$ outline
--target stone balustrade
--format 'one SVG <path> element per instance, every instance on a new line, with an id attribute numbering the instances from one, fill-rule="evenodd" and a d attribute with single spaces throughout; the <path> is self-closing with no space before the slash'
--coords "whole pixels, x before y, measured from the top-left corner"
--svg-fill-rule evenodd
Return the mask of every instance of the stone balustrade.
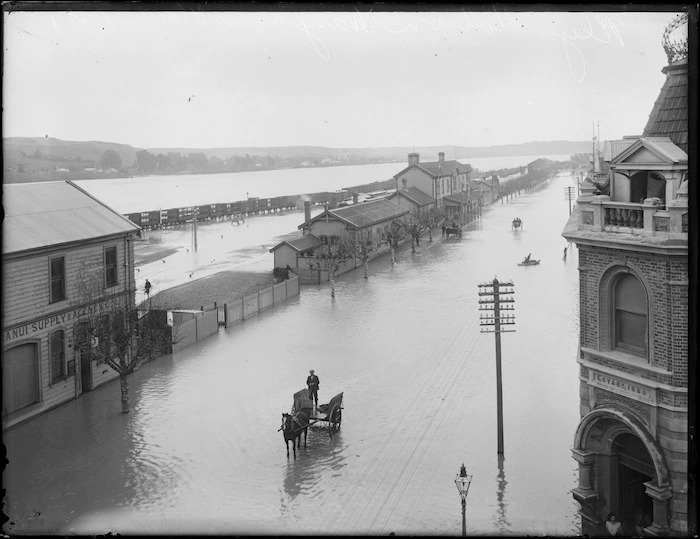
<path id="1" fill-rule="evenodd" d="M 660 199 L 654 198 L 645 199 L 643 203 L 635 203 L 612 201 L 608 195 L 591 195 L 583 194 L 577 201 L 579 216 L 579 228 L 610 232 L 659 236 L 666 236 L 670 238 L 687 238 L 687 219 L 688 208 L 687 199 L 676 200 L 664 206 Z"/>

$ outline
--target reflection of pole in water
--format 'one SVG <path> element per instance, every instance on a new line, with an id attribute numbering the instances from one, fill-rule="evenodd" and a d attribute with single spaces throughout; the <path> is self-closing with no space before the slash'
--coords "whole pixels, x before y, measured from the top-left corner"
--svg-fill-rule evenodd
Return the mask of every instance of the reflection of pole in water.
<path id="1" fill-rule="evenodd" d="M 500 532 L 506 532 L 510 527 L 510 522 L 507 521 L 505 510 L 506 510 L 505 493 L 507 482 L 505 478 L 504 467 L 504 456 L 499 454 L 498 457 L 498 468 L 499 470 L 497 484 L 498 484 L 497 493 L 498 508 L 497 511 L 497 526 Z"/>

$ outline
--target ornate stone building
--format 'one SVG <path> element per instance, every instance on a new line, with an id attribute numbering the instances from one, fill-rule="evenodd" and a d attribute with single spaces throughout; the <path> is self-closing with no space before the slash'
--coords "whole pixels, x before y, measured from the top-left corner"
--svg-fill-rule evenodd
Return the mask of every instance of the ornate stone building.
<path id="1" fill-rule="evenodd" d="M 590 175 L 581 188 L 581 196 L 562 234 L 568 241 L 576 243 L 579 251 L 580 291 L 580 409 L 581 419 L 574 436 L 573 457 L 579 464 L 579 486 L 572 491 L 580 506 L 583 535 L 606 535 L 604 523 L 609 513 L 614 511 L 629 533 L 637 534 L 635 523 L 644 529 L 644 535 L 677 535 L 688 531 L 688 154 L 688 55 L 665 46 L 670 62 L 663 70 L 667 77 L 642 136 L 609 142 L 606 151 L 610 172 L 602 181 Z"/>

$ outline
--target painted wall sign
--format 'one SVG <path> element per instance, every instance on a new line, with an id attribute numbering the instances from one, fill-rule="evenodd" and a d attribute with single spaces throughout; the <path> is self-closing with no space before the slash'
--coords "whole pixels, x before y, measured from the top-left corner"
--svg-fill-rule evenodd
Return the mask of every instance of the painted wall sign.
<path id="1" fill-rule="evenodd" d="M 98 312 L 102 307 L 102 305 L 90 305 L 78 308 L 74 310 L 56 314 L 51 316 L 48 316 L 2 332 L 2 344 L 12 341 L 19 338 L 31 336 L 41 331 L 49 329 L 55 326 L 64 326 L 80 319 L 85 316 Z"/>
<path id="2" fill-rule="evenodd" d="M 656 405 L 656 389 L 637 384 L 603 373 L 598 372 L 591 370 L 589 373 L 589 384 L 633 399 L 637 401 L 644 402 L 649 404 Z"/>

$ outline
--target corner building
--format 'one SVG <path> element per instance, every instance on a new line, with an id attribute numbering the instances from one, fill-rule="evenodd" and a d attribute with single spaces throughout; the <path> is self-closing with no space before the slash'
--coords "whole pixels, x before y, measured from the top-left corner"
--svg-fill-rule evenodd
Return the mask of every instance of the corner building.
<path id="1" fill-rule="evenodd" d="M 579 251 L 580 293 L 580 347 L 577 360 L 580 366 L 580 422 L 575 432 L 572 453 L 579 466 L 579 485 L 571 492 L 580 505 L 583 535 L 606 535 L 605 519 L 613 511 L 627 533 L 635 534 L 635 515 L 646 536 L 675 536 L 688 531 L 688 155 L 688 67 L 686 58 L 669 58 L 669 64 L 663 71 L 667 77 L 642 136 L 607 142 L 606 153 L 610 171 L 606 178 L 590 175 L 583 184 L 576 208 L 562 234 L 568 241 L 576 243 Z"/>

